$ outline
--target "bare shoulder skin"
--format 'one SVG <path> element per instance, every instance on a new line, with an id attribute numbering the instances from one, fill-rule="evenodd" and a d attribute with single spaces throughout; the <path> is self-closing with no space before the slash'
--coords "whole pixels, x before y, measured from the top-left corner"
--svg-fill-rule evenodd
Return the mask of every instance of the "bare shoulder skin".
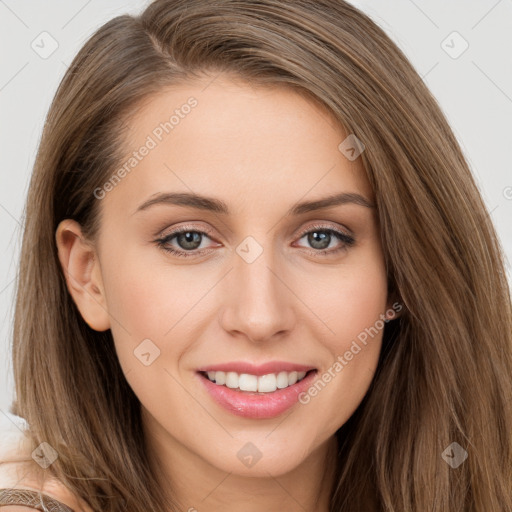
<path id="1" fill-rule="evenodd" d="M 2 432 L 2 439 L 0 443 L 0 512 L 38 510 L 44 510 L 62 512 L 93 512 L 91 508 L 86 505 L 79 499 L 61 482 L 53 477 L 33 460 L 31 456 L 32 451 L 30 443 L 21 430 L 17 431 L 11 429 L 9 432 Z"/>

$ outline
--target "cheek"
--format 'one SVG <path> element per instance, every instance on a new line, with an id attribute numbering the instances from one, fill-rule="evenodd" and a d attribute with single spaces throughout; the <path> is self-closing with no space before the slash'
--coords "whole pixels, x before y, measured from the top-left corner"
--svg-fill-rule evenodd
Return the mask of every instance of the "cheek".
<path id="1" fill-rule="evenodd" d="M 338 293 L 331 296 L 327 306 L 328 310 L 327 318 L 333 332 L 325 340 L 333 359 L 339 361 L 339 356 L 342 356 L 344 366 L 342 372 L 354 382 L 358 381 L 363 385 L 367 380 L 368 374 L 372 373 L 376 367 L 380 350 L 384 323 L 381 316 L 385 313 L 387 295 L 385 279 L 377 275 L 366 274 L 366 278 L 362 279 L 354 275 L 342 284 Z"/>
<path id="2" fill-rule="evenodd" d="M 346 350 L 345 345 L 366 329 L 374 325 L 381 315 L 385 313 L 387 300 L 387 282 L 384 265 L 380 259 L 372 258 L 367 261 L 363 260 L 354 264 L 341 265 L 329 273 L 322 272 L 310 276 L 300 290 L 301 295 L 307 298 L 306 302 L 311 306 L 312 313 L 320 320 L 319 324 L 326 342 L 332 350 L 338 352 Z"/>
<path id="3" fill-rule="evenodd" d="M 113 319 L 113 327 L 122 337 L 126 337 L 128 331 L 135 341 L 140 337 L 152 337 L 164 343 L 168 332 L 193 305 L 204 292 L 204 281 L 196 272 L 191 280 L 191 273 L 183 267 L 172 268 L 158 248 L 139 247 L 119 251 L 116 257 L 107 262 L 104 271 L 105 276 L 104 281 L 107 294 L 108 309 Z M 113 255 L 116 249 L 112 246 Z"/>
<path id="4" fill-rule="evenodd" d="M 154 252 L 159 249 L 149 250 L 128 250 L 118 254 L 104 265 L 105 283 L 108 310 L 111 317 L 111 329 L 120 363 L 128 378 L 133 380 L 136 387 L 155 386 L 156 376 L 151 380 L 155 368 L 159 368 L 161 380 L 164 368 L 174 374 L 182 356 L 189 348 L 190 340 L 196 338 L 194 331 L 201 325 L 200 317 L 209 314 L 203 310 L 210 302 L 200 300 L 215 282 L 211 275 L 211 269 L 196 269 L 192 275 L 190 267 L 171 267 L 163 255 L 155 262 Z M 151 366 L 145 367 L 138 357 L 149 352 L 145 359 L 154 360 Z M 139 375 L 144 376 L 139 383 Z"/>
<path id="5" fill-rule="evenodd" d="M 107 301 L 107 306 L 110 317 L 111 329 L 120 362 L 127 375 L 132 369 L 139 369 L 144 366 L 137 356 L 137 351 L 139 346 L 147 348 L 151 356 L 150 360 L 156 360 L 163 352 L 166 339 L 164 335 L 172 326 L 175 321 L 172 314 L 176 308 L 169 307 L 170 301 L 178 302 L 174 291 L 162 282 L 162 273 L 157 271 L 153 266 L 146 264 L 143 255 L 129 250 L 121 252 L 112 247 L 109 253 L 114 255 L 103 266 L 104 283 Z"/>
<path id="6" fill-rule="evenodd" d="M 337 295 L 331 297 L 329 312 L 329 318 L 332 319 L 333 329 L 336 333 L 335 337 L 343 340 L 355 338 L 367 329 L 374 326 L 386 309 L 387 292 L 385 279 L 366 273 L 361 279 L 353 275 L 350 280 L 343 282 Z M 331 304 L 336 303 L 337 308 Z"/>
<path id="7" fill-rule="evenodd" d="M 360 381 L 363 387 L 370 379 L 376 367 L 380 350 L 384 323 L 381 316 L 385 313 L 387 297 L 387 284 L 385 275 L 378 266 L 373 269 L 364 269 L 360 272 L 354 272 L 339 294 L 339 304 L 336 317 L 332 311 L 335 335 L 332 336 L 332 350 L 336 355 L 336 359 L 340 354 L 346 362 L 343 371 L 352 376 L 353 381 Z"/>
<path id="8" fill-rule="evenodd" d="M 180 387 L 176 385 L 176 367 L 186 349 L 187 336 L 182 333 L 187 324 L 186 309 L 190 309 L 180 292 L 182 284 L 173 279 L 163 278 L 164 273 L 154 268 L 147 268 L 140 258 L 135 266 L 120 261 L 116 273 L 109 281 L 108 307 L 111 314 L 111 329 L 118 359 L 129 385 L 140 401 L 153 411 L 168 411 L 169 403 L 178 402 L 183 397 L 179 395 Z M 183 403 L 180 407 L 184 412 L 190 407 L 190 403 Z"/>
<path id="9" fill-rule="evenodd" d="M 382 341 L 384 323 L 381 317 L 385 312 L 387 299 L 387 283 L 384 268 L 380 261 L 373 260 L 369 265 L 340 267 L 322 289 L 321 293 L 316 293 L 315 312 L 321 319 L 321 337 L 323 345 L 329 354 L 325 367 L 321 370 L 318 383 L 308 391 L 303 403 L 319 411 L 331 411 L 326 415 L 322 428 L 324 432 L 334 431 L 347 421 L 359 405 L 369 388 L 377 367 Z"/>

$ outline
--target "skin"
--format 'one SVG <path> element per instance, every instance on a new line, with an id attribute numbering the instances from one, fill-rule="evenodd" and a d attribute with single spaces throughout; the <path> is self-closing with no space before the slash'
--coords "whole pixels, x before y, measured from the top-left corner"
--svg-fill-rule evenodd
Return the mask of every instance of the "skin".
<path id="1" fill-rule="evenodd" d="M 194 95 L 199 104 L 101 201 L 101 231 L 95 243 L 83 239 L 79 224 L 67 218 L 55 232 L 60 258 L 71 294 L 86 322 L 96 331 L 111 329 L 120 363 L 128 381 L 141 402 L 149 448 L 166 489 L 170 482 L 183 510 L 212 511 L 327 511 L 336 442 L 334 432 L 348 420 L 365 395 L 376 370 L 382 338 L 382 330 L 306 405 L 299 404 L 274 419 L 246 419 L 230 413 L 214 402 L 197 379 L 197 367 L 242 359 L 256 363 L 279 360 L 313 365 L 321 376 L 366 328 L 372 326 L 389 308 L 384 260 L 376 210 L 350 203 L 291 217 L 284 215 L 296 202 L 322 198 L 338 192 L 355 192 L 373 202 L 372 191 L 359 158 L 350 162 L 337 147 L 347 136 L 321 106 L 286 88 L 256 86 L 221 76 L 170 87 L 143 105 L 129 121 L 130 135 L 126 143 L 127 154 L 141 146 L 157 125 Z M 224 200 L 232 213 L 228 216 L 182 206 L 159 204 L 135 213 L 141 203 L 160 192 L 192 192 Z M 166 253 L 154 240 L 185 224 L 190 231 L 209 231 L 192 257 L 182 258 Z M 355 245 L 326 256 L 302 234 L 316 224 L 354 235 Z M 248 264 L 235 250 L 247 236 L 252 236 L 264 250 L 254 262 Z M 144 339 L 150 339 L 160 350 L 160 356 L 146 367 L 133 353 Z M 257 446 L 263 457 L 254 465 L 246 468 L 236 454 L 248 441 Z M 188 248 L 177 236 L 166 244 L 184 252 Z M 345 245 L 332 235 L 328 251 Z"/>

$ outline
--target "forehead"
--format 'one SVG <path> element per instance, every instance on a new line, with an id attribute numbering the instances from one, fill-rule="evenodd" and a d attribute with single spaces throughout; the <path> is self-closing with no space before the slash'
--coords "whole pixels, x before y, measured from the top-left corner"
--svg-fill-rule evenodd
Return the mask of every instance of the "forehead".
<path id="1" fill-rule="evenodd" d="M 360 193 L 372 201 L 373 194 L 360 159 L 352 161 L 346 158 L 337 146 L 348 136 L 325 108 L 287 87 L 257 85 L 220 76 L 174 85 L 145 100 L 127 121 L 129 130 L 125 143 L 125 154 L 122 164 L 127 172 L 114 192 L 109 194 L 111 202 L 122 197 L 124 203 L 135 204 L 158 192 L 177 191 L 219 196 L 239 210 L 248 205 L 264 207 L 270 199 L 287 207 L 301 199 L 312 199 L 340 192 Z"/>

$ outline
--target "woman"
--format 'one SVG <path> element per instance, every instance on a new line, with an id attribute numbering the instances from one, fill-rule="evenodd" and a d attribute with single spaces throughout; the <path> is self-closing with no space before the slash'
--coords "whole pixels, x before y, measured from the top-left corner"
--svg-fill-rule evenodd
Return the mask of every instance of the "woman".
<path id="1" fill-rule="evenodd" d="M 431 511 L 512 510 L 512 312 L 501 247 L 464 156 L 436 102 L 401 51 L 367 16 L 343 1 L 156 1 L 138 17 L 120 16 L 101 27 L 78 54 L 61 83 L 48 116 L 29 191 L 14 325 L 15 402 L 10 413 L 26 420 L 33 453 L 24 469 L 41 477 L 40 491 L 72 509 L 98 511 L 193 510 Z M 47 490 L 45 482 L 59 482 L 68 497 Z"/>

